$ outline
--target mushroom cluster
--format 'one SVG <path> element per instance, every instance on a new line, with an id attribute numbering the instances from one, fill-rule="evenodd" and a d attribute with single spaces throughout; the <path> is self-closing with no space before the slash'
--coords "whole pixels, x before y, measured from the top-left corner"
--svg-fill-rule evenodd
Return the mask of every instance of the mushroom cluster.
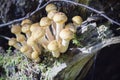
<path id="1" fill-rule="evenodd" d="M 46 9 L 47 15 L 46 17 L 42 17 L 40 20 L 40 22 L 34 23 L 32 23 L 32 21 L 28 19 L 23 20 L 20 25 L 12 25 L 11 32 L 16 35 L 16 38 L 11 38 L 9 41 L 9 45 L 14 47 L 19 50 L 23 53 L 29 58 L 37 62 L 40 61 L 39 55 L 41 54 L 42 49 L 43 49 L 47 50 L 51 52 L 53 56 L 54 57 L 58 58 L 59 57 L 61 53 L 65 53 L 67 51 L 69 44 L 70 40 L 74 38 L 74 33 L 75 35 L 77 26 L 81 25 L 82 21 L 82 18 L 79 16 L 74 16 L 72 19 L 73 22 L 69 23 L 65 25 L 68 19 L 65 13 L 61 12 L 58 11 L 56 6 L 53 4 L 48 4 L 45 9 Z"/>

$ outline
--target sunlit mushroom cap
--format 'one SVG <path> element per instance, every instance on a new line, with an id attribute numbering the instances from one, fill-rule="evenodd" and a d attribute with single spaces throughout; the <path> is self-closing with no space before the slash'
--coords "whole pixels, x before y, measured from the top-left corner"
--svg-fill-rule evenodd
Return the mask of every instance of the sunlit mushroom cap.
<path id="1" fill-rule="evenodd" d="M 83 20 L 82 19 L 80 16 L 74 16 L 72 19 L 73 23 L 75 23 L 77 25 L 81 25 Z"/>
<path id="2" fill-rule="evenodd" d="M 64 13 L 60 12 L 59 12 L 55 14 L 53 18 L 54 22 L 59 23 L 65 23 L 66 22 L 68 18 L 67 17 Z"/>
<path id="3" fill-rule="evenodd" d="M 40 26 L 44 27 L 49 26 L 50 26 L 51 22 L 51 21 L 48 17 L 45 17 L 41 18 L 40 22 Z"/>
<path id="4" fill-rule="evenodd" d="M 19 25 L 12 25 L 11 32 L 15 34 L 22 32 L 21 31 L 21 26 Z"/>
<path id="5" fill-rule="evenodd" d="M 48 4 L 45 9 L 47 11 L 45 12 L 50 12 L 52 10 L 57 10 L 57 7 L 53 4 Z"/>
<path id="6" fill-rule="evenodd" d="M 54 16 L 58 11 L 54 10 L 53 10 L 49 12 L 47 16 L 48 18 L 52 20 Z"/>
<path id="7" fill-rule="evenodd" d="M 48 49 L 51 51 L 55 51 L 58 50 L 59 45 L 58 44 L 56 40 L 51 41 L 48 45 Z"/>
<path id="8" fill-rule="evenodd" d="M 32 21 L 28 19 L 24 19 L 21 23 L 22 27 L 24 24 L 31 24 L 32 22 Z"/>
<path id="9" fill-rule="evenodd" d="M 32 32 L 34 32 L 39 29 L 40 25 L 39 23 L 35 23 L 31 25 L 30 30 Z"/>
<path id="10" fill-rule="evenodd" d="M 24 24 L 22 27 L 22 32 L 25 33 L 29 32 L 30 30 L 31 24 Z"/>
<path id="11" fill-rule="evenodd" d="M 70 40 L 74 37 L 74 33 L 68 29 L 63 29 L 60 33 L 60 37 L 65 40 Z"/>
<path id="12" fill-rule="evenodd" d="M 25 41 L 25 39 L 26 39 L 24 35 L 20 34 L 21 35 L 17 36 L 17 41 L 20 42 Z"/>
<path id="13" fill-rule="evenodd" d="M 11 38 L 8 42 L 8 45 L 12 46 L 16 44 L 17 42 L 15 38 Z"/>

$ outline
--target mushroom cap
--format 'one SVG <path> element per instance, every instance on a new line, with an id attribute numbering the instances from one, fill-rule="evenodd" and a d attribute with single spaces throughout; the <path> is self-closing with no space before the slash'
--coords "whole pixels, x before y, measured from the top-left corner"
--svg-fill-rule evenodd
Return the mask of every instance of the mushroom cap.
<path id="1" fill-rule="evenodd" d="M 15 38 L 11 38 L 8 42 L 8 45 L 12 46 L 16 44 L 17 42 Z"/>
<path id="2" fill-rule="evenodd" d="M 53 4 L 48 4 L 45 9 L 47 11 L 45 12 L 50 12 L 52 10 L 57 10 L 57 7 Z"/>
<path id="3" fill-rule="evenodd" d="M 21 34 L 17 36 L 17 40 L 18 42 L 22 42 L 26 40 L 24 39 L 26 39 L 24 35 Z"/>
<path id="4" fill-rule="evenodd" d="M 30 46 L 34 45 L 35 43 L 33 36 L 31 36 L 31 37 L 27 39 L 27 44 Z"/>
<path id="5" fill-rule="evenodd" d="M 35 23 L 31 25 L 30 30 L 32 32 L 34 32 L 39 29 L 40 25 L 39 23 Z"/>
<path id="6" fill-rule="evenodd" d="M 20 51 L 23 53 L 27 52 L 29 50 L 29 46 L 27 45 L 25 45 L 21 47 Z"/>
<path id="7" fill-rule="evenodd" d="M 54 22 L 59 23 L 65 23 L 66 22 L 68 18 L 67 17 L 64 13 L 60 12 L 59 12 L 55 14 L 53 18 Z"/>
<path id="8" fill-rule="evenodd" d="M 36 40 L 37 40 L 41 38 L 45 35 L 45 30 L 43 28 L 39 27 L 36 31 L 32 33 L 32 35 L 35 41 Z"/>
<path id="9" fill-rule="evenodd" d="M 51 51 L 55 51 L 58 50 L 59 46 L 57 41 L 55 40 L 51 41 L 48 45 L 48 49 Z"/>
<path id="10" fill-rule="evenodd" d="M 31 24 L 32 22 L 32 21 L 28 19 L 24 19 L 21 23 L 22 27 L 24 24 Z"/>
<path id="11" fill-rule="evenodd" d="M 21 27 L 23 28 L 21 29 L 23 33 L 31 32 L 30 31 L 31 24 L 25 24 Z"/>
<path id="12" fill-rule="evenodd" d="M 35 52 L 32 52 L 31 57 L 33 59 L 37 59 L 39 57 L 39 53 L 37 51 L 33 51 Z"/>
<path id="13" fill-rule="evenodd" d="M 21 26 L 17 24 L 18 25 L 12 25 L 11 32 L 15 34 L 22 32 L 21 31 Z"/>
<path id="14" fill-rule="evenodd" d="M 67 23 L 69 24 L 65 25 L 66 30 L 67 28 L 70 29 L 74 34 L 76 31 L 76 25 L 75 27 L 73 23 Z"/>
<path id="15" fill-rule="evenodd" d="M 58 11 L 54 10 L 53 10 L 49 12 L 47 16 L 48 18 L 52 20 L 54 16 Z"/>
<path id="16" fill-rule="evenodd" d="M 60 37 L 65 40 L 70 40 L 74 37 L 74 33 L 68 29 L 63 29 L 60 33 Z"/>
<path id="17" fill-rule="evenodd" d="M 49 26 L 50 26 L 51 22 L 51 21 L 48 17 L 45 17 L 41 18 L 40 22 L 40 26 L 44 27 Z"/>
<path id="18" fill-rule="evenodd" d="M 81 25 L 83 20 L 82 19 L 80 16 L 74 16 L 72 19 L 73 23 L 75 23 L 77 25 Z"/>

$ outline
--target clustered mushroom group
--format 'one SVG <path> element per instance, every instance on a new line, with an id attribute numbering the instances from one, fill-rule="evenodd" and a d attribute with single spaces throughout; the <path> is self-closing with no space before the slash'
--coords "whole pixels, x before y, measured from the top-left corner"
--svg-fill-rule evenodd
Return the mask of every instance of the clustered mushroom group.
<path id="1" fill-rule="evenodd" d="M 65 53 L 67 51 L 69 44 L 70 40 L 74 38 L 74 33 L 75 35 L 77 26 L 81 25 L 82 21 L 82 18 L 79 16 L 74 16 L 72 19 L 73 22 L 65 25 L 68 19 L 65 13 L 57 11 L 57 7 L 53 4 L 48 4 L 45 9 L 46 9 L 47 15 L 46 17 L 42 17 L 40 20 L 40 22 L 34 23 L 32 23 L 32 21 L 28 19 L 23 20 L 21 23 L 21 24 L 12 25 L 11 32 L 16 35 L 16 38 L 11 38 L 8 43 L 9 45 L 14 47 L 19 50 L 23 53 L 29 58 L 35 61 L 35 62 L 39 62 L 40 60 L 39 55 L 41 54 L 41 50 L 43 49 L 47 50 L 51 52 L 53 56 L 54 57 L 58 58 L 59 57 L 61 53 Z"/>

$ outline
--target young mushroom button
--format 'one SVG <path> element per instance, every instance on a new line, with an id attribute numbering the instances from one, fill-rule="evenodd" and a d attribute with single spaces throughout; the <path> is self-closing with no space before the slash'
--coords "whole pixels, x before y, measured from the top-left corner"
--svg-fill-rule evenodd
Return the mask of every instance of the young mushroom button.
<path id="1" fill-rule="evenodd" d="M 67 17 L 64 13 L 60 12 L 59 12 L 55 14 L 53 18 L 53 19 L 56 24 L 56 40 L 59 41 L 60 40 L 59 35 L 60 31 L 62 30 L 64 26 L 66 21 L 67 21 Z"/>
<path id="2" fill-rule="evenodd" d="M 70 40 L 74 38 L 74 34 L 71 30 L 70 32 L 70 29 L 64 29 L 60 32 L 60 36 L 62 40 L 62 43 L 60 48 L 60 52 L 63 53 L 67 51 L 69 44 Z"/>

